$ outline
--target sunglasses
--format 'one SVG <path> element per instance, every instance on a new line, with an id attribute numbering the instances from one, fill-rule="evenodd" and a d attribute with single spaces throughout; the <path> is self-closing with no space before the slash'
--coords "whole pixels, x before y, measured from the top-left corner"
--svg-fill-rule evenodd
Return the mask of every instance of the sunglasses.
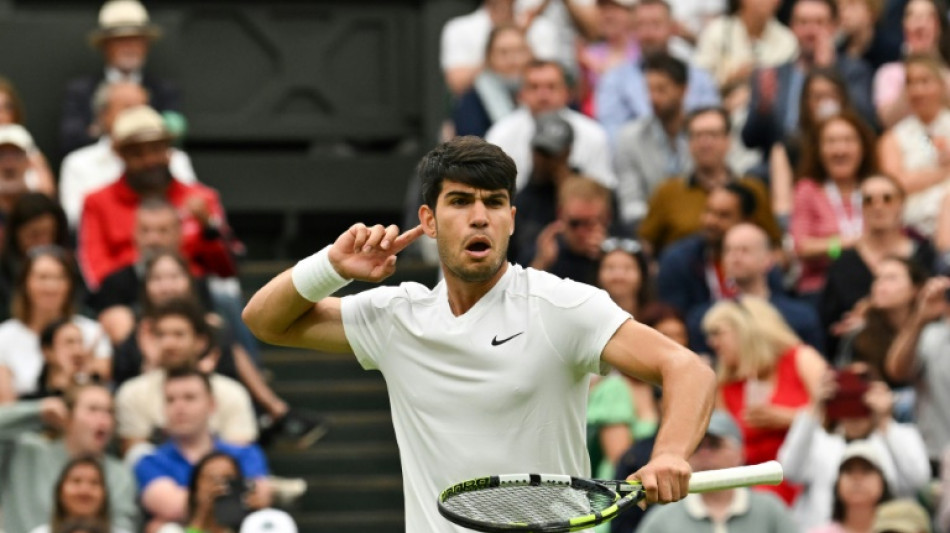
<path id="1" fill-rule="evenodd" d="M 639 242 L 633 239 L 625 238 L 612 237 L 604 240 L 601 245 L 602 252 L 606 254 L 618 250 L 625 252 L 631 255 L 636 255 L 642 251 L 642 247 Z"/>
<path id="2" fill-rule="evenodd" d="M 878 195 L 862 195 L 862 202 L 865 207 L 874 205 L 878 199 L 884 205 L 891 205 L 896 199 L 895 195 L 888 193 Z"/>

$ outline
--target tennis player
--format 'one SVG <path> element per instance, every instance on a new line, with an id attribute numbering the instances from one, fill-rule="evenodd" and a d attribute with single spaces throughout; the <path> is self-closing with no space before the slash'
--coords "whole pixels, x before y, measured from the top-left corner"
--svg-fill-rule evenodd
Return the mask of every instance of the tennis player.
<path id="1" fill-rule="evenodd" d="M 514 228 L 515 163 L 499 148 L 475 137 L 462 137 L 435 147 L 419 164 L 423 201 L 419 211 L 420 225 L 403 233 L 395 226 L 355 224 L 325 248 L 275 278 L 254 295 L 242 315 L 253 332 L 265 342 L 331 352 L 353 352 L 363 368 L 380 370 L 386 379 L 403 471 L 407 532 L 462 532 L 438 514 L 436 502 L 440 490 L 457 481 L 497 473 L 534 472 L 590 476 L 590 466 L 586 448 L 585 413 L 590 375 L 614 367 L 627 374 L 664 386 L 664 415 L 650 463 L 630 477 L 642 481 L 649 502 L 676 502 L 687 495 L 690 467 L 687 460 L 705 432 L 713 404 L 715 374 L 692 353 L 632 319 L 600 289 L 506 262 L 507 245 Z M 398 253 L 423 235 L 436 239 L 444 280 L 431 290 L 417 283 L 378 287 L 343 298 L 330 297 L 353 279 L 378 283 L 394 273 Z"/>

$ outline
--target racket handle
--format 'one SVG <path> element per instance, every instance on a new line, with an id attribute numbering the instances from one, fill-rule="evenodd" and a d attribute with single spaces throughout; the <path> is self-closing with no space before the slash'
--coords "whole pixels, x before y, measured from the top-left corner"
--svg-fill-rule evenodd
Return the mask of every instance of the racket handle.
<path id="1" fill-rule="evenodd" d="M 696 472 L 691 475 L 689 486 L 689 493 L 699 493 L 758 485 L 779 485 L 783 479 L 783 470 L 781 464 L 776 461 L 769 461 L 760 464 L 715 470 Z"/>

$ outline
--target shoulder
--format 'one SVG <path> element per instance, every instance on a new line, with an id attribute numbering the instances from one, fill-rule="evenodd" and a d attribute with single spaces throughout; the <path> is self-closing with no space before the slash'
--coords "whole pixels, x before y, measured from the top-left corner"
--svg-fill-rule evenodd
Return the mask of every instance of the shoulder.
<path id="1" fill-rule="evenodd" d="M 674 263 L 678 263 L 689 258 L 699 257 L 703 254 L 705 246 L 705 241 L 701 235 L 693 235 L 682 239 L 668 246 L 661 255 L 660 262 L 664 264 Z"/>
<path id="2" fill-rule="evenodd" d="M 515 297 L 519 296 L 542 302 L 557 308 L 567 309 L 577 307 L 600 294 L 607 295 L 604 291 L 587 284 L 559 277 L 549 273 L 531 268 L 522 268 L 515 266 L 511 267 L 519 270 L 515 274 L 511 284 L 507 289 L 507 294 Z"/>
<path id="3" fill-rule="evenodd" d="M 767 31 L 774 40 L 795 43 L 797 47 L 797 40 L 791 30 L 786 26 L 774 18 L 773 18 L 768 21 L 766 28 L 766 33 Z"/>
<path id="4" fill-rule="evenodd" d="M 761 512 L 763 511 L 769 514 L 780 514 L 784 516 L 788 514 L 787 506 L 775 493 L 767 491 L 752 490 L 748 490 L 750 505 L 750 509 L 754 511 L 757 510 Z"/>
<path id="5" fill-rule="evenodd" d="M 240 396 L 246 396 L 247 392 L 243 385 L 231 378 L 217 373 L 211 373 L 210 378 L 212 389 L 215 395 L 225 395 L 229 397 Z"/>
<path id="6" fill-rule="evenodd" d="M 796 193 L 806 194 L 812 194 L 816 192 L 821 190 L 820 184 L 814 179 L 809 177 L 805 177 L 798 180 L 795 185 L 794 189 Z"/>
<path id="7" fill-rule="evenodd" d="M 572 126 L 576 131 L 579 136 L 588 137 L 603 137 L 606 141 L 606 134 L 602 126 L 595 120 L 576 111 L 569 109 L 565 111 L 565 118 Z"/>
<path id="8" fill-rule="evenodd" d="M 116 405 L 118 407 L 125 405 L 129 400 L 148 397 L 151 384 L 155 382 L 158 376 L 155 371 L 136 376 L 124 382 L 115 393 Z"/>
<path id="9" fill-rule="evenodd" d="M 626 122 L 619 131 L 618 136 L 618 143 L 638 143 L 639 139 L 650 123 L 653 117 L 647 116 Z M 634 146 L 631 148 L 640 148 L 640 146 Z"/>
<path id="10" fill-rule="evenodd" d="M 489 143 L 498 140 L 505 141 L 507 137 L 518 133 L 527 126 L 531 125 L 531 117 L 529 112 L 524 108 L 519 108 L 497 122 L 490 128 L 486 134 L 486 139 Z"/>
<path id="11" fill-rule="evenodd" d="M 93 92 L 103 76 L 101 75 L 85 75 L 70 79 L 67 83 L 67 93 L 76 93 Z"/>
<path id="12" fill-rule="evenodd" d="M 7 339 L 24 334 L 29 332 L 28 328 L 18 319 L 12 318 L 0 323 L 0 337 Z"/>
<path id="13" fill-rule="evenodd" d="M 433 303 L 437 300 L 436 291 L 416 282 L 404 282 L 397 286 L 381 286 L 372 288 L 354 295 L 344 296 L 341 301 L 345 303 L 354 302 L 358 300 L 378 309 L 385 309 L 403 303 L 409 303 L 415 305 L 424 305 Z"/>

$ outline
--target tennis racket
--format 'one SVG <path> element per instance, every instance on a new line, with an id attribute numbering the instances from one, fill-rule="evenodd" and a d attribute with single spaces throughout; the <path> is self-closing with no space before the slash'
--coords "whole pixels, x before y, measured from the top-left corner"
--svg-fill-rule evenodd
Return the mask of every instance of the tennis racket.
<path id="1" fill-rule="evenodd" d="M 483 477 L 455 484 L 443 491 L 438 499 L 438 511 L 451 522 L 477 531 L 488 532 L 525 532 L 548 533 L 579 531 L 610 520 L 643 499 L 645 493 L 638 482 L 593 480 L 564 475 L 534 474 L 515 474 Z M 777 485 L 783 480 L 782 466 L 774 460 L 761 464 L 692 473 L 689 484 L 689 493 L 699 493 L 758 485 Z"/>

